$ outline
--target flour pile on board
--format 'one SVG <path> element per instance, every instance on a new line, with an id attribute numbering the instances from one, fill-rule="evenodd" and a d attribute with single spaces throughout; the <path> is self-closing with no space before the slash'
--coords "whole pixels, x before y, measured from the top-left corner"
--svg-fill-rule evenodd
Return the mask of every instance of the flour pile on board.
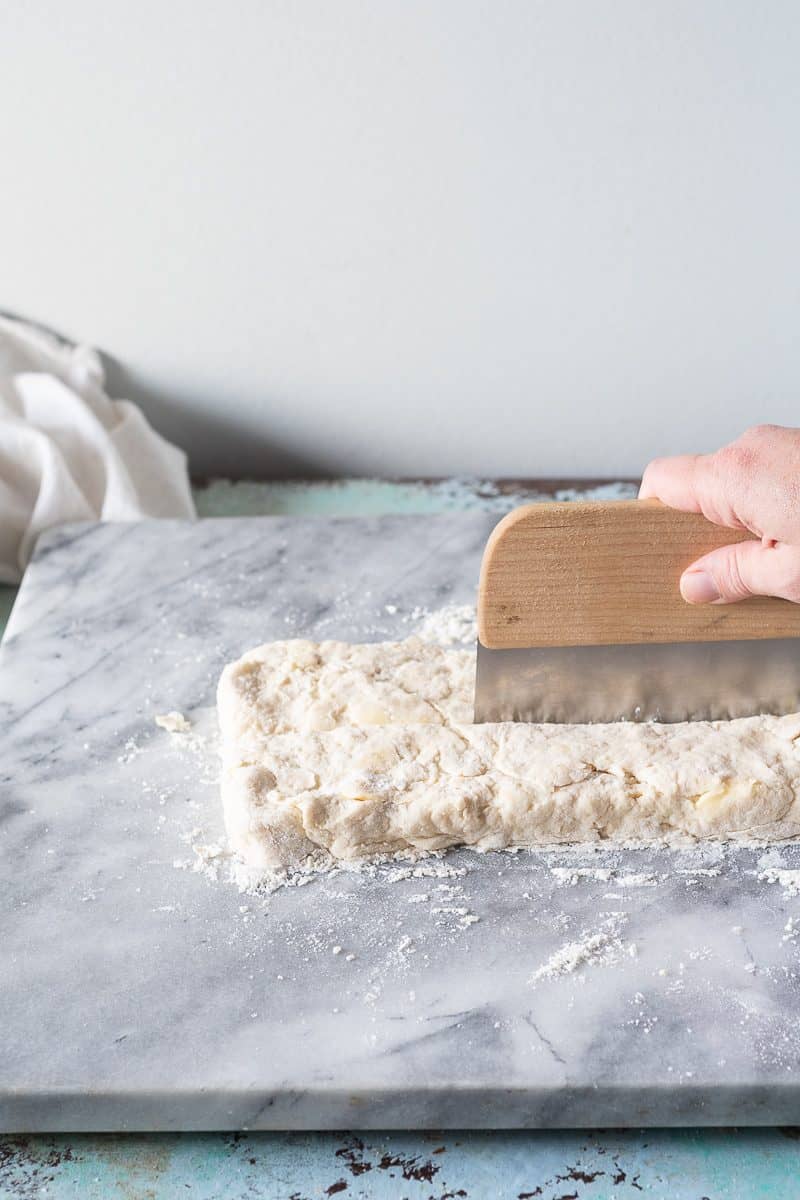
<path id="1" fill-rule="evenodd" d="M 587 934 L 578 940 L 567 942 L 556 951 L 540 966 L 533 972 L 530 982 L 534 984 L 544 979 L 552 979 L 574 973 L 582 967 L 590 965 L 611 965 L 619 961 L 625 952 L 631 954 L 631 948 L 626 949 L 619 933 L 628 919 L 625 913 L 616 913 L 610 915 L 596 932 Z"/>
<path id="2" fill-rule="evenodd" d="M 784 890 L 784 894 L 791 897 L 800 895 L 800 869 L 789 869 L 774 867 L 767 867 L 758 874 L 757 878 L 761 881 L 780 885 Z"/>
<path id="3" fill-rule="evenodd" d="M 550 872 L 559 883 L 569 886 L 576 886 L 580 881 L 589 880 L 606 882 L 610 880 L 612 875 L 612 868 L 574 867 L 551 867 Z"/>

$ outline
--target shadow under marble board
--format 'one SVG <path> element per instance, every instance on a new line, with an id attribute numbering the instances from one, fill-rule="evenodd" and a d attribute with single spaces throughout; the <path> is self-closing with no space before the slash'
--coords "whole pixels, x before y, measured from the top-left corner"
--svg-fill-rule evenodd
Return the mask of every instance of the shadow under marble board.
<path id="1" fill-rule="evenodd" d="M 494 517 L 466 514 L 358 519 L 263 518 L 70 527 L 42 538 L 22 587 L 0 655 L 2 786 L 0 793 L 0 1126 L 5 1131 L 600 1126 L 798 1122 L 800 1035 L 800 855 L 796 847 L 735 848 L 709 844 L 681 850 L 570 847 L 514 855 L 455 852 L 419 863 L 340 872 L 263 896 L 241 893 L 229 876 L 217 792 L 213 701 L 218 674 L 226 662 L 260 641 L 291 636 L 381 641 L 411 634 L 427 611 L 473 602 L 481 551 Z M 188 715 L 191 733 L 168 733 L 153 718 L 172 709 Z"/>

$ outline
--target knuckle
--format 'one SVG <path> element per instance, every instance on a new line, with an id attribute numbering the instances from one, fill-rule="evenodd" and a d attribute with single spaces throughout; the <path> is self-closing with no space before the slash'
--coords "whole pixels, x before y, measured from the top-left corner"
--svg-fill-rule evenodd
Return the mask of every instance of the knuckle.
<path id="1" fill-rule="evenodd" d="M 772 436 L 780 427 L 771 423 L 757 423 L 746 430 L 742 437 L 749 440 L 758 441 Z"/>
<path id="2" fill-rule="evenodd" d="M 719 467 L 724 473 L 741 473 L 752 469 L 759 456 L 758 449 L 751 444 L 745 439 L 740 439 L 722 448 L 715 456 Z"/>
<path id="3" fill-rule="evenodd" d="M 787 548 L 776 547 L 769 553 L 781 562 L 782 568 L 776 581 L 775 593 L 795 603 L 800 603 L 800 549 L 793 547 Z"/>
<path id="4" fill-rule="evenodd" d="M 721 596 L 728 600 L 735 600 L 745 598 L 751 594 L 751 589 L 746 580 L 746 560 L 739 548 L 735 547 L 730 552 L 723 556 L 715 566 L 714 575 L 716 584 Z"/>

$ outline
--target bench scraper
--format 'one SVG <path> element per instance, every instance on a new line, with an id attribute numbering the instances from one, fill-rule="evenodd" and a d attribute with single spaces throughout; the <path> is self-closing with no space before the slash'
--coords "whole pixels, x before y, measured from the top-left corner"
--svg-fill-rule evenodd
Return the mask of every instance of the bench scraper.
<path id="1" fill-rule="evenodd" d="M 754 536 L 748 532 L 714 526 L 702 516 L 672 510 L 655 501 L 535 503 L 509 513 L 492 532 L 483 557 L 478 594 L 478 648 L 474 721 L 583 722 L 717 720 L 766 713 L 781 714 L 800 710 L 800 607 L 784 600 L 756 597 L 728 605 L 688 605 L 679 594 L 679 576 L 695 559 L 717 547 Z"/>

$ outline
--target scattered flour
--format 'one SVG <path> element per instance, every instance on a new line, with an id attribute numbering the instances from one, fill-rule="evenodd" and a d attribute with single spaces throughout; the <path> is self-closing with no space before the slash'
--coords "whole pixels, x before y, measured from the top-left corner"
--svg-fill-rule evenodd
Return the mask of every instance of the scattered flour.
<path id="1" fill-rule="evenodd" d="M 466 907 L 460 906 L 433 906 L 430 911 L 432 915 L 438 915 L 453 916 L 459 918 L 458 922 L 459 928 L 466 928 L 478 922 L 480 918 Z"/>
<path id="2" fill-rule="evenodd" d="M 124 744 L 123 753 L 116 758 L 118 763 L 127 765 L 136 759 L 142 753 L 142 745 L 134 738 L 128 738 Z"/>
<path id="3" fill-rule="evenodd" d="M 544 979 L 553 979 L 576 972 L 579 968 L 590 965 L 610 965 L 618 962 L 625 952 L 624 944 L 619 935 L 622 927 L 627 920 L 626 914 L 615 914 L 605 920 L 597 932 L 589 934 L 578 940 L 566 943 L 551 955 L 549 959 L 535 970 L 529 980 L 533 985 Z"/>
<path id="4" fill-rule="evenodd" d="M 560 883 L 570 886 L 574 886 L 582 881 L 589 881 L 607 882 L 612 879 L 615 886 L 625 888 L 648 886 L 655 886 L 660 880 L 656 875 L 643 873 L 633 874 L 621 874 L 613 868 L 571 867 L 551 867 L 550 872 Z"/>
<path id="5" fill-rule="evenodd" d="M 293 868 L 262 869 L 248 866 L 232 850 L 219 846 L 221 853 L 213 855 L 210 860 L 203 845 L 195 841 L 202 831 L 192 830 L 185 837 L 198 857 L 193 869 L 199 870 L 213 880 L 219 879 L 219 869 L 223 862 L 227 867 L 227 880 L 237 888 L 239 892 L 262 898 L 281 889 L 306 886 L 317 880 L 332 879 L 341 874 L 378 878 L 390 883 L 396 883 L 412 879 L 456 879 L 466 877 L 470 872 L 470 867 L 456 866 L 442 860 L 444 852 L 440 851 L 428 853 L 418 852 L 413 856 L 397 855 L 376 856 L 366 860 L 354 860 L 332 863 L 328 857 L 311 858 Z M 423 903 L 431 899 L 427 893 L 419 893 L 409 898 L 409 903 Z M 190 865 L 177 859 L 175 865 L 185 869 Z M 399 859 L 402 865 L 395 866 Z"/>
<path id="6" fill-rule="evenodd" d="M 608 868 L 566 867 L 551 867 L 550 872 L 560 883 L 574 887 L 580 880 L 607 881 L 611 879 L 612 869 Z"/>
<path id="7" fill-rule="evenodd" d="M 397 882 L 401 880 L 413 878 L 453 878 L 466 876 L 468 872 L 466 867 L 455 867 L 440 861 L 413 866 L 399 867 L 392 870 L 385 876 L 389 882 Z"/>
<path id="8" fill-rule="evenodd" d="M 221 844 L 213 842 L 208 844 L 192 843 L 192 849 L 196 856 L 192 869 L 203 874 L 208 878 L 216 881 L 219 877 L 219 871 L 221 864 L 229 859 L 229 854 Z"/>
<path id="9" fill-rule="evenodd" d="M 790 897 L 800 895 L 800 869 L 789 869 L 774 867 L 767 867 L 758 874 L 757 879 L 773 884 L 779 884 L 784 890 L 784 894 Z"/>

